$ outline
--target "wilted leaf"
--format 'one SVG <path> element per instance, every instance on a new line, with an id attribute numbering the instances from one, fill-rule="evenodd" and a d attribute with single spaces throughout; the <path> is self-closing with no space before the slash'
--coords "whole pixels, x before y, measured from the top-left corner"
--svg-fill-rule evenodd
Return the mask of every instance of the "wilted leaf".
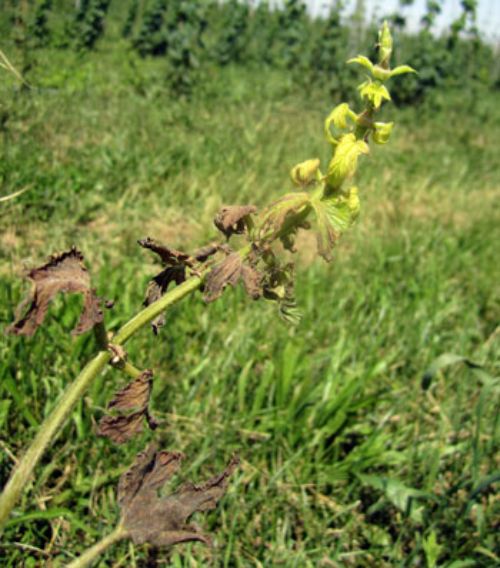
<path id="1" fill-rule="evenodd" d="M 368 154 L 369 150 L 368 145 L 362 140 L 358 140 L 352 132 L 341 137 L 339 143 L 336 148 L 334 155 L 329 165 L 327 178 L 328 180 L 328 185 L 335 188 L 340 187 L 344 180 L 350 177 L 355 173 L 359 156 L 363 154 Z"/>
<path id="2" fill-rule="evenodd" d="M 108 409 L 123 410 L 130 410 L 135 408 L 142 409 L 146 408 L 148 405 L 151 393 L 153 372 L 150 370 L 146 370 L 135 379 L 115 394 L 115 395 L 108 405 Z"/>
<path id="3" fill-rule="evenodd" d="M 237 252 L 233 252 L 222 261 L 214 267 L 208 275 L 205 284 L 205 289 L 204 298 L 206 302 L 211 302 L 220 297 L 226 286 L 230 285 L 235 286 L 240 279 L 243 262 L 241 255 Z"/>
<path id="4" fill-rule="evenodd" d="M 90 276 L 84 264 L 84 258 L 81 252 L 74 247 L 68 251 L 51 257 L 48 263 L 30 271 L 27 276 L 34 284 L 32 292 L 18 307 L 16 321 L 6 331 L 10 333 L 31 336 L 43 322 L 50 302 L 55 295 L 60 292 L 71 293 L 82 293 L 84 301 L 83 310 L 78 323 L 72 333 L 80 334 L 89 330 L 95 325 L 103 321 L 103 314 L 101 308 L 101 302 L 91 287 Z"/>
<path id="5" fill-rule="evenodd" d="M 178 285 L 186 280 L 186 267 L 194 268 L 195 262 L 204 262 L 219 249 L 218 245 L 212 244 L 197 251 L 193 257 L 188 254 L 174 249 L 162 244 L 155 240 L 148 237 L 138 241 L 141 246 L 154 252 L 158 255 L 165 266 L 165 269 L 153 278 L 148 285 L 144 302 L 144 305 L 147 306 L 159 300 L 167 291 L 172 282 Z M 154 334 L 158 334 L 160 328 L 165 325 L 165 314 L 163 313 L 156 317 L 151 323 Z"/>
<path id="6" fill-rule="evenodd" d="M 144 416 L 144 411 L 141 410 L 128 415 L 122 415 L 116 416 L 106 415 L 99 421 L 98 432 L 97 432 L 99 436 L 107 437 L 117 444 L 122 444 L 129 440 L 134 436 L 142 431 L 142 427 Z"/>
<path id="7" fill-rule="evenodd" d="M 262 223 L 260 230 L 260 234 L 262 238 L 271 239 L 281 230 L 288 217 L 299 213 L 310 202 L 310 195 L 306 192 L 300 192 L 296 193 L 290 193 L 283 196 L 265 210 Z"/>
<path id="8" fill-rule="evenodd" d="M 262 275 L 252 266 L 244 264 L 241 269 L 241 276 L 244 287 L 248 295 L 253 299 L 258 299 L 262 294 Z"/>
<path id="9" fill-rule="evenodd" d="M 263 295 L 265 299 L 278 303 L 279 317 L 291 325 L 298 325 L 302 316 L 300 310 L 297 308 L 294 293 L 294 267 L 293 263 L 288 263 L 282 266 L 275 257 L 273 262 L 269 265 L 263 277 Z"/>
<path id="10" fill-rule="evenodd" d="M 318 230 L 317 236 L 318 252 L 326 261 L 330 261 L 332 257 L 331 252 L 337 240 L 343 232 L 352 226 L 359 214 L 360 207 L 357 188 L 352 186 L 348 191 L 338 192 L 330 196 L 312 200 L 312 204 L 316 215 Z"/>
<path id="11" fill-rule="evenodd" d="M 242 234 L 245 230 L 247 220 L 251 214 L 256 213 L 257 209 L 254 205 L 246 205 L 244 206 L 225 206 L 219 211 L 214 220 L 215 226 L 228 238 L 235 234 Z"/>
<path id="12" fill-rule="evenodd" d="M 138 241 L 138 242 L 141 247 L 149 249 L 157 254 L 165 265 L 170 266 L 174 266 L 180 264 L 190 264 L 190 260 L 191 258 L 189 254 L 176 250 L 160 243 L 154 239 L 147 237 Z"/>
<path id="13" fill-rule="evenodd" d="M 148 407 L 152 389 L 152 381 L 153 373 L 150 369 L 145 371 L 123 388 L 117 392 L 108 405 L 108 409 L 121 411 L 134 410 L 131 414 L 115 416 L 107 415 L 99 420 L 98 435 L 107 437 L 118 444 L 123 443 L 131 438 L 136 434 L 142 431 L 143 420 L 145 419 L 152 430 L 158 426 L 149 413 Z"/>
<path id="14" fill-rule="evenodd" d="M 175 493 L 162 497 L 158 496 L 158 490 L 177 473 L 184 456 L 180 452 L 157 451 L 153 444 L 144 452 L 138 455 L 134 464 L 120 479 L 118 490 L 118 500 L 122 513 L 122 524 L 135 544 L 149 543 L 155 546 L 169 546 L 188 541 L 199 541 L 209 545 L 211 539 L 201 532 L 197 526 L 187 522 L 194 513 L 213 509 L 226 491 L 228 480 L 239 462 L 234 457 L 222 473 L 199 485 L 188 483 L 181 486 Z"/>

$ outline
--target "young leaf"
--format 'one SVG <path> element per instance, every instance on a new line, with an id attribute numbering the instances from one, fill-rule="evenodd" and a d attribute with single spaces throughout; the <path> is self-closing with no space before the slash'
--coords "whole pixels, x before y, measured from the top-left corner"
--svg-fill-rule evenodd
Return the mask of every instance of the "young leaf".
<path id="1" fill-rule="evenodd" d="M 72 334 L 82 334 L 103 321 L 103 313 L 101 307 L 101 300 L 95 295 L 95 291 L 91 287 L 90 276 L 84 264 L 84 258 L 81 252 L 73 247 L 68 251 L 57 255 L 53 255 L 47 263 L 29 272 L 27 276 L 34 284 L 31 294 L 18 306 L 16 320 L 7 329 L 8 333 L 31 336 L 43 322 L 50 302 L 55 295 L 60 292 L 69 293 L 82 293 L 84 301 L 83 310 L 79 321 Z"/>
<path id="2" fill-rule="evenodd" d="M 358 64 L 364 67 L 370 71 L 370 73 L 373 73 L 374 65 L 370 60 L 370 59 L 365 56 L 361 55 L 358 55 L 357 57 L 349 59 L 346 63 L 351 64 L 353 63 Z"/>
<path id="3" fill-rule="evenodd" d="M 378 49 L 379 59 L 379 64 L 383 67 L 389 68 L 389 63 L 393 48 L 393 41 L 389 26 L 386 20 L 383 25 L 379 33 Z"/>
<path id="4" fill-rule="evenodd" d="M 390 101 L 391 99 L 389 92 L 385 86 L 378 81 L 374 82 L 370 80 L 367 80 L 358 87 L 361 96 L 366 99 L 370 102 L 374 109 L 378 110 L 384 100 Z"/>
<path id="5" fill-rule="evenodd" d="M 373 141 L 376 143 L 381 145 L 387 143 L 389 140 L 394 124 L 393 122 L 387 123 L 379 122 L 375 122 L 374 124 Z"/>
<path id="6" fill-rule="evenodd" d="M 362 140 L 358 140 L 352 132 L 341 137 L 340 141 L 336 148 L 334 155 L 329 165 L 327 177 L 327 182 L 330 187 L 338 188 L 345 179 L 353 175 L 356 169 L 358 157 L 363 154 L 368 154 L 369 150 L 368 145 Z"/>
<path id="7" fill-rule="evenodd" d="M 411 67 L 407 65 L 402 65 L 395 68 L 390 71 L 390 76 L 391 78 L 399 75 L 411 73 L 417 73 L 417 71 Z"/>
<path id="8" fill-rule="evenodd" d="M 332 125 L 339 130 L 346 129 L 348 126 L 348 118 L 354 123 L 357 117 L 355 112 L 351 110 L 347 103 L 342 103 L 334 108 L 330 115 L 326 118 L 324 126 L 327 140 L 334 145 L 338 144 L 338 139 L 333 136 L 331 130 Z"/>
<path id="9" fill-rule="evenodd" d="M 228 238 L 235 234 L 240 234 L 244 233 L 249 216 L 257 211 L 256 207 L 252 205 L 247 205 L 245 206 L 226 206 L 221 209 L 214 219 L 215 226 Z"/>
<path id="10" fill-rule="evenodd" d="M 238 464 L 238 459 L 233 457 L 223 472 L 200 485 L 185 483 L 175 493 L 162 497 L 158 496 L 158 490 L 177 473 L 184 456 L 180 452 L 157 451 L 155 446 L 151 445 L 143 452 L 138 455 L 134 464 L 120 479 L 118 489 L 118 500 L 122 514 L 122 524 L 135 544 L 149 543 L 155 546 L 171 546 L 182 542 L 197 541 L 210 544 L 210 537 L 202 533 L 196 525 L 187 523 L 194 513 L 214 509 L 226 490 L 229 478 Z"/>
<path id="11" fill-rule="evenodd" d="M 318 174 L 320 163 L 320 159 L 311 159 L 301 163 L 297 165 L 291 170 L 290 175 L 293 183 L 300 187 L 306 187 L 310 185 L 318 180 Z"/>

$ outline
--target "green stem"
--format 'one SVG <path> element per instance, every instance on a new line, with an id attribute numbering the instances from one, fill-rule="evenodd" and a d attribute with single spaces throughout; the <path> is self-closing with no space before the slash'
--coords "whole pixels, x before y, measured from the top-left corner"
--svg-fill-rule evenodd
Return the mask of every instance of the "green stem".
<path id="1" fill-rule="evenodd" d="M 128 533 L 123 526 L 119 525 L 115 530 L 87 550 L 79 557 L 66 566 L 66 568 L 84 568 L 91 565 L 107 548 L 119 541 L 127 538 Z"/>
<path id="2" fill-rule="evenodd" d="M 33 441 L 20 460 L 0 496 L 0 532 L 2 531 L 10 513 L 14 507 L 28 483 L 35 468 L 47 447 L 53 442 L 76 403 L 80 400 L 95 378 L 104 368 L 112 357 L 112 352 L 103 350 L 98 353 L 84 368 L 73 382 L 69 385 L 54 409 L 41 424 Z M 113 345 L 122 344 L 171 305 L 177 302 L 200 287 L 203 279 L 197 276 L 189 279 L 166 294 L 156 302 L 145 308 L 121 328 L 113 339 Z"/>
<path id="3" fill-rule="evenodd" d="M 97 327 L 96 334 L 101 351 L 87 364 L 71 385 L 68 387 L 52 412 L 40 426 L 37 435 L 15 468 L 0 497 L 0 534 L 3 529 L 8 517 L 28 483 L 34 470 L 47 447 L 53 442 L 76 403 L 80 400 L 95 378 L 111 360 L 112 354 L 110 350 L 105 348 L 107 344 L 104 325 Z M 193 276 L 167 293 L 157 301 L 143 309 L 120 329 L 112 339 L 113 345 L 119 346 L 124 344 L 132 336 L 171 306 L 201 287 L 208 270 L 204 270 L 200 275 Z M 309 209 L 286 221 L 286 226 L 279 231 L 278 237 L 290 231 L 305 219 Z M 133 365 L 125 363 L 124 370 L 132 376 L 137 376 L 138 370 Z M 252 247 L 248 245 L 239 250 L 243 257 L 251 253 Z"/>
<path id="4" fill-rule="evenodd" d="M 33 441 L 15 468 L 0 497 L 0 530 L 2 529 L 9 515 L 29 481 L 34 469 L 48 445 L 51 444 L 73 408 L 80 399 L 98 373 L 103 369 L 110 360 L 111 354 L 107 351 L 100 351 L 84 368 L 74 382 L 69 385 L 58 403 L 41 425 Z"/>

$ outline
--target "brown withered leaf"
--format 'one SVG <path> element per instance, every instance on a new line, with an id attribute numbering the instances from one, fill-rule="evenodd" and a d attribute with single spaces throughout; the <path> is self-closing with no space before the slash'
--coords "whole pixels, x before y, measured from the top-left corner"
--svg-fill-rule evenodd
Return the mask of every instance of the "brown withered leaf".
<path id="1" fill-rule="evenodd" d="M 224 206 L 217 214 L 214 220 L 215 226 L 228 238 L 235 234 L 241 234 L 245 231 L 246 225 L 246 220 L 249 215 L 256 213 L 257 209 L 254 205 L 236 206 Z"/>
<path id="2" fill-rule="evenodd" d="M 143 409 L 142 410 L 126 415 L 113 416 L 109 415 L 104 416 L 99 422 L 98 431 L 99 436 L 107 437 L 117 444 L 122 444 L 129 440 L 134 436 L 142 431 L 143 421 L 145 413 Z"/>
<path id="3" fill-rule="evenodd" d="M 150 415 L 148 407 L 152 389 L 152 380 L 153 374 L 151 370 L 146 370 L 127 385 L 118 391 L 108 405 L 108 409 L 121 411 L 136 410 L 130 414 L 114 416 L 106 415 L 100 419 L 98 427 L 98 435 L 108 438 L 119 445 L 131 439 L 136 434 L 141 432 L 144 419 L 146 419 L 148 425 L 151 429 L 155 429 L 158 425 L 154 418 Z"/>
<path id="4" fill-rule="evenodd" d="M 214 301 L 220 297 L 224 290 L 228 285 L 235 286 L 241 279 L 244 285 L 246 292 L 254 299 L 258 299 L 262 293 L 262 276 L 253 265 L 252 259 L 247 263 L 244 262 L 240 254 L 236 252 L 231 252 L 225 259 L 215 266 L 208 275 L 206 279 L 204 291 L 204 300 L 208 303 Z"/>
<path id="5" fill-rule="evenodd" d="M 190 260 L 191 258 L 189 254 L 185 253 L 169 247 L 149 237 L 147 237 L 138 241 L 139 245 L 154 252 L 158 255 L 165 265 L 170 266 L 181 264 L 190 264 Z"/>
<path id="6" fill-rule="evenodd" d="M 254 300 L 259 298 L 262 294 L 262 275 L 252 266 L 247 265 L 243 265 L 241 269 L 241 276 L 243 284 L 248 295 Z"/>
<path id="7" fill-rule="evenodd" d="M 147 306 L 153 303 L 162 297 L 168 290 L 171 283 L 178 285 L 186 280 L 186 267 L 194 268 L 195 262 L 203 263 L 220 249 L 220 245 L 214 243 L 202 248 L 195 252 L 193 256 L 166 246 L 155 240 L 148 237 L 137 241 L 141 246 L 156 253 L 160 258 L 165 267 L 160 273 L 150 280 L 146 291 L 146 295 L 143 304 Z M 166 318 L 164 313 L 156 317 L 151 323 L 154 334 L 157 335 L 161 327 L 165 325 Z"/>
<path id="8" fill-rule="evenodd" d="M 297 192 L 284 195 L 272 204 L 264 211 L 261 229 L 261 236 L 264 238 L 272 238 L 282 229 L 289 216 L 297 215 L 301 211 L 310 203 L 310 195 L 306 192 Z"/>
<path id="9" fill-rule="evenodd" d="M 68 251 L 51 257 L 47 263 L 30 271 L 27 276 L 33 283 L 33 288 L 31 293 L 18 307 L 15 321 L 7 329 L 8 333 L 31 336 L 43 322 L 49 305 L 53 297 L 59 292 L 70 293 L 82 293 L 84 300 L 83 309 L 78 323 L 71 334 L 81 334 L 89 330 L 95 325 L 103 321 L 103 313 L 101 307 L 101 301 L 96 295 L 91 286 L 90 276 L 84 264 L 84 258 L 81 252 L 73 247 Z"/>
<path id="10" fill-rule="evenodd" d="M 202 512 L 215 508 L 217 503 L 224 494 L 230 477 L 238 463 L 238 459 L 233 457 L 224 471 L 220 474 L 199 485 L 188 483 L 181 486 L 175 493 L 162 497 L 158 496 L 158 490 L 177 473 L 184 455 L 178 452 L 158 451 L 155 445 L 151 445 L 143 452 L 138 455 L 133 465 L 120 479 L 118 489 L 118 500 L 122 513 L 122 523 L 134 543 L 139 544 L 147 542 L 155 546 L 169 546 L 188 541 L 198 541 L 209 544 L 211 539 L 201 532 L 196 525 L 187 523 L 194 512 Z"/>
<path id="11" fill-rule="evenodd" d="M 123 410 L 144 409 L 148 406 L 152 388 L 152 382 L 153 372 L 150 370 L 145 370 L 135 379 L 123 388 L 117 392 L 108 405 L 108 409 Z"/>

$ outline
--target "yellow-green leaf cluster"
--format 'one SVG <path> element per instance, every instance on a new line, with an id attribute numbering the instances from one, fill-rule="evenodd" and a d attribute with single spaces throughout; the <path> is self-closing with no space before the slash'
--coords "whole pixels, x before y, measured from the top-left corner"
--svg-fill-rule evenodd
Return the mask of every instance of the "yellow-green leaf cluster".
<path id="1" fill-rule="evenodd" d="M 327 177 L 327 182 L 329 187 L 336 188 L 340 187 L 345 180 L 353 175 L 356 169 L 358 159 L 360 155 L 369 153 L 369 148 L 366 141 L 357 139 L 354 133 L 350 133 L 344 135 L 340 138 L 333 157 L 329 165 Z"/>

